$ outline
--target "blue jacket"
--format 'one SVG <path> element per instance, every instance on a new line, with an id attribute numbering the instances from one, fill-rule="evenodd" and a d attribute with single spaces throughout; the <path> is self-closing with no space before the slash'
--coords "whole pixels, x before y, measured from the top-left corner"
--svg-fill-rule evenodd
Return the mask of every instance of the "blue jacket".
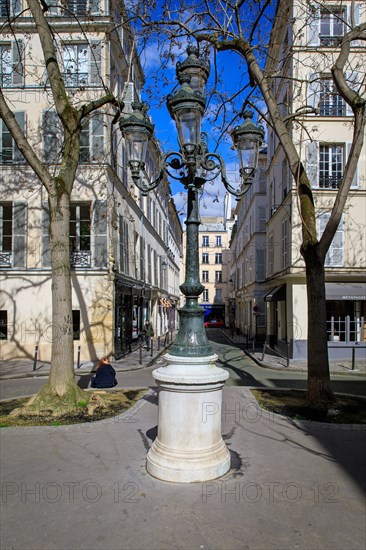
<path id="1" fill-rule="evenodd" d="M 116 373 L 113 367 L 109 364 L 105 364 L 96 370 L 96 374 L 92 379 L 91 387 L 100 388 L 107 388 L 114 387 L 117 383 L 116 377 Z"/>

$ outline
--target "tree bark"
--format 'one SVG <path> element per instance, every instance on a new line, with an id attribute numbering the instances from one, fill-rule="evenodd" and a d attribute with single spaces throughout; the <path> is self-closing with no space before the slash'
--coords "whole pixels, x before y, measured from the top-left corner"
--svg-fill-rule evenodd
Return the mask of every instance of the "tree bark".
<path id="1" fill-rule="evenodd" d="M 50 232 L 52 279 L 52 353 L 49 383 L 51 392 L 60 397 L 66 394 L 74 380 L 73 361 L 73 344 L 72 307 L 71 289 L 69 239 L 70 197 L 67 192 L 49 196 L 50 220 Z"/>
<path id="2" fill-rule="evenodd" d="M 303 253 L 306 267 L 308 312 L 308 333 L 307 344 L 308 366 L 308 377 L 307 384 L 308 392 L 307 396 L 309 401 L 318 404 L 333 402 L 335 399 L 331 386 L 328 354 L 327 333 L 326 298 L 325 293 L 325 278 L 324 259 L 319 253 L 319 247 L 317 243 L 316 245 L 309 245 Z"/>

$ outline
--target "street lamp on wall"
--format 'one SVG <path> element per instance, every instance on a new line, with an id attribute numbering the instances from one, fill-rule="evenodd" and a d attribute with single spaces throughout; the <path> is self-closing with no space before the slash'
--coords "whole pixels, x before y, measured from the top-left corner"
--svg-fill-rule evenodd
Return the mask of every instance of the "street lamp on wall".
<path id="1" fill-rule="evenodd" d="M 259 146 L 264 136 L 264 128 L 251 121 L 252 113 L 244 112 L 245 122 L 240 126 L 236 126 L 232 132 L 233 143 L 239 154 L 241 183 L 237 190 L 227 180 L 224 160 L 219 155 L 208 151 L 206 134 L 200 131 L 206 103 L 203 93 L 209 73 L 209 64 L 199 57 L 197 48 L 189 47 L 186 61 L 177 64 L 177 77 L 181 87 L 167 98 L 167 107 L 176 124 L 180 151 L 167 153 L 163 156 L 158 176 L 154 181 L 146 182 L 144 175 L 147 145 L 153 134 L 153 126 L 148 117 L 145 106 L 138 102 L 133 103 L 133 113 L 120 121 L 120 129 L 127 142 L 127 149 L 131 155 L 128 161 L 134 182 L 144 195 L 155 188 L 166 175 L 181 182 L 187 191 L 185 280 L 180 288 L 185 297 L 185 304 L 179 311 L 179 331 L 166 359 L 167 366 L 157 369 L 153 374 L 159 385 L 159 427 L 158 436 L 148 454 L 148 471 L 160 479 L 186 482 L 213 479 L 224 474 L 230 468 L 230 455 L 222 440 L 220 415 L 210 418 L 211 426 L 202 425 L 202 402 L 216 403 L 219 411 L 221 406 L 223 385 L 228 376 L 227 372 L 214 366 L 217 356 L 213 352 L 203 325 L 204 309 L 199 305 L 198 300 L 204 289 L 199 277 L 199 258 L 198 231 L 200 223 L 198 193 L 205 183 L 220 176 L 225 188 L 238 199 L 247 192 L 253 180 L 257 164 Z M 173 390 L 175 399 L 170 396 Z"/>

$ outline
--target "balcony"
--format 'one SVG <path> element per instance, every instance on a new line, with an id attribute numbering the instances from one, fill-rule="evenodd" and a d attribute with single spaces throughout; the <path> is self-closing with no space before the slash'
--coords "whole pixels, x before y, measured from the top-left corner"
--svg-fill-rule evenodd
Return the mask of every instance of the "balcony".
<path id="1" fill-rule="evenodd" d="M 322 46 L 331 47 L 336 47 L 340 46 L 343 36 L 331 36 L 321 35 L 320 38 L 320 43 Z"/>
<path id="2" fill-rule="evenodd" d="M 322 173 L 319 177 L 319 188 L 324 189 L 338 189 L 340 185 L 342 177 L 343 176 L 337 175 L 322 175 Z"/>
<path id="3" fill-rule="evenodd" d="M 70 87 L 81 87 L 88 86 L 89 82 L 88 73 L 75 71 L 75 72 L 68 71 L 63 73 L 63 77 L 65 82 L 65 86 Z"/>
<path id="4" fill-rule="evenodd" d="M 75 251 L 70 253 L 70 260 L 71 268 L 90 268 L 91 266 L 91 252 L 89 251 Z"/>
<path id="5" fill-rule="evenodd" d="M 11 268 L 12 266 L 12 252 L 0 252 L 0 267 L 4 267 Z"/>

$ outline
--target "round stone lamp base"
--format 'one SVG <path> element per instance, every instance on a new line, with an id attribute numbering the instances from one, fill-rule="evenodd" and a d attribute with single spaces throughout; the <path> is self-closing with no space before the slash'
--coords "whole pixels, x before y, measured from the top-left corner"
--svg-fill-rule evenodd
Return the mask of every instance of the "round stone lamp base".
<path id="1" fill-rule="evenodd" d="M 221 436 L 221 420 L 222 388 L 229 375 L 225 370 L 215 366 L 216 354 L 205 357 L 180 357 L 167 354 L 165 357 L 167 365 L 152 372 L 159 388 L 159 409 L 158 434 L 147 456 L 147 471 L 153 476 L 162 480 L 181 483 L 200 482 L 218 478 L 225 474 L 230 469 L 230 454 Z"/>

